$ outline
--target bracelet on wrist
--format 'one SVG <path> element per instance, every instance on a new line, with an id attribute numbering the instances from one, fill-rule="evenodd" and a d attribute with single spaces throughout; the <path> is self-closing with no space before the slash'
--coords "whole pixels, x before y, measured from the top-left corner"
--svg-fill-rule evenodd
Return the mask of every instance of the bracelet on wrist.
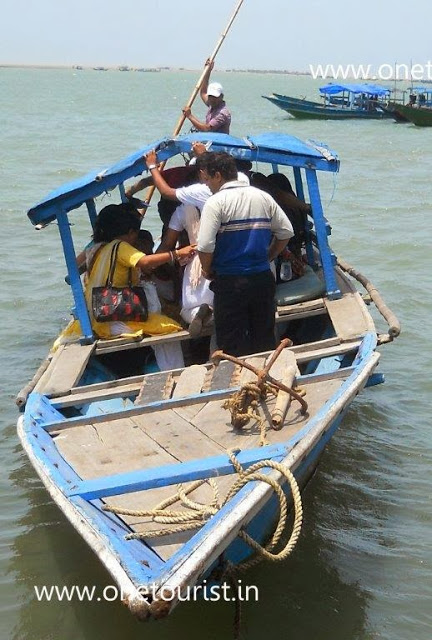
<path id="1" fill-rule="evenodd" d="M 169 252 L 170 260 L 170 264 L 174 264 L 175 260 L 175 258 L 173 252 L 174 251 L 169 251 L 168 254 Z"/>
<path id="2" fill-rule="evenodd" d="M 157 165 L 155 164 L 151 164 L 147 166 L 147 169 L 150 171 L 154 169 L 157 169 Z"/>
<path id="3" fill-rule="evenodd" d="M 178 262 L 179 260 L 179 255 L 177 250 L 175 248 L 173 252 L 174 256 L 174 260 Z"/>

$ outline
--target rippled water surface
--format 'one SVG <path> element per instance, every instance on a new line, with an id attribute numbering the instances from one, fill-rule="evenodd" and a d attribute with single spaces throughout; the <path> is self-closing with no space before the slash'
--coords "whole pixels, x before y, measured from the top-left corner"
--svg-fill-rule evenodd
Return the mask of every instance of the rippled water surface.
<path id="1" fill-rule="evenodd" d="M 243 635 L 251 639 L 292 636 L 300 640 L 431 639 L 431 473 L 432 469 L 430 400 L 431 340 L 431 190 L 432 130 L 385 121 L 357 122 L 294 121 L 260 96 L 271 91 L 314 98 L 318 83 L 301 77 L 220 73 L 233 118 L 232 133 L 240 135 L 275 130 L 328 143 L 341 157 L 341 172 L 336 177 L 324 175 L 321 182 L 325 212 L 333 227 L 333 249 L 372 280 L 402 322 L 403 334 L 394 344 L 383 347 L 380 370 L 385 373 L 387 384 L 367 390 L 356 401 L 329 447 L 305 495 L 305 521 L 302 536 L 294 555 L 284 565 L 259 567 L 244 580 L 259 587 L 260 602 L 243 607 Z M 146 626 L 135 621 L 119 603 L 37 603 L 33 584 L 96 585 L 101 588 L 111 581 L 94 556 L 52 502 L 23 453 L 16 437 L 14 395 L 32 376 L 68 315 L 69 289 L 63 283 L 65 268 L 55 225 L 36 233 L 25 215 L 26 209 L 60 184 L 115 161 L 156 138 L 170 133 L 197 79 L 192 72 L 130 73 L 59 70 L 0 69 L 1 103 L 0 203 L 2 230 L 0 309 L 1 393 L 0 566 L 0 638 L 19 640 L 110 640 L 116 638 L 163 640 L 167 638 L 231 638 L 233 610 L 229 604 L 203 603 L 183 605 L 167 621 Z M 79 243 L 86 243 L 89 228 L 76 216 L 74 231 Z M 149 227 L 158 229 L 155 215 Z"/>

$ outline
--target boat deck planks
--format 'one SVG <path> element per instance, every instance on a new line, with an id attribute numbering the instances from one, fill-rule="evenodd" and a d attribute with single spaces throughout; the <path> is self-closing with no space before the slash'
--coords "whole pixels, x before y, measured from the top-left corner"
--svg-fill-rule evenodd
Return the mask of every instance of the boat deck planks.
<path id="1" fill-rule="evenodd" d="M 88 345 L 74 344 L 69 344 L 60 346 L 54 355 L 48 368 L 40 379 L 35 388 L 36 391 L 52 397 L 65 395 L 70 393 L 71 388 L 77 385 L 95 348 L 95 344 Z"/>
<path id="2" fill-rule="evenodd" d="M 340 299 L 330 300 L 326 299 L 325 303 L 336 334 L 342 342 L 348 341 L 363 335 L 367 332 L 375 330 L 374 324 L 366 310 L 364 303 L 359 293 L 345 293 Z"/>
<path id="3" fill-rule="evenodd" d="M 81 477 L 85 479 L 125 472 L 150 467 L 177 462 L 177 460 L 167 452 L 157 443 L 144 433 L 129 419 L 123 419 L 92 424 L 89 417 L 89 424 L 85 426 L 76 426 L 62 432 L 55 437 L 54 441 L 60 453 Z"/>
<path id="4" fill-rule="evenodd" d="M 177 379 L 172 398 L 182 398 L 187 396 L 199 394 L 203 388 L 205 379 L 207 375 L 207 367 L 203 365 L 191 365 L 184 370 Z"/>
<path id="5" fill-rule="evenodd" d="M 179 461 L 186 461 L 215 455 L 219 455 L 224 452 L 223 447 L 212 440 L 188 421 L 177 414 L 172 410 L 167 410 L 143 416 L 136 416 L 132 420 L 141 430 L 160 445 L 165 450 Z"/>
<path id="6" fill-rule="evenodd" d="M 87 479 L 173 463 L 221 454 L 230 448 L 248 449 L 258 446 L 260 433 L 257 424 L 252 422 L 241 429 L 234 429 L 231 424 L 229 412 L 221 407 L 223 401 L 215 400 L 210 402 L 135 416 L 131 418 L 93 424 L 90 417 L 88 425 L 72 427 L 55 436 L 54 441 L 63 457 L 83 479 Z M 267 429 L 267 439 L 270 444 L 286 441 L 305 425 L 307 421 L 319 411 L 326 399 L 330 397 L 345 380 L 341 375 L 332 380 L 322 380 L 308 383 L 306 398 L 309 404 L 308 416 L 301 415 L 299 403 L 293 401 L 290 406 L 283 429 L 279 431 Z M 173 525 L 155 522 L 150 516 L 132 516 L 120 515 L 121 519 L 135 532 L 164 531 L 163 535 L 147 540 L 162 560 L 167 560 L 194 534 L 194 530 L 172 534 Z M 174 485 L 161 488 L 115 496 L 104 499 L 105 503 L 111 507 L 142 511 L 154 509 L 158 503 L 175 494 Z M 207 484 L 203 484 L 188 495 L 191 499 L 206 504 L 211 502 L 213 493 Z M 237 476 L 222 476 L 216 479 L 221 500 L 225 497 Z M 261 410 L 269 421 L 275 399 L 270 397 Z M 247 359 L 260 369 L 264 364 L 265 356 L 260 356 Z M 241 373 L 243 381 L 254 379 L 255 375 L 244 368 Z M 188 509 L 176 501 L 169 509 L 184 511 Z M 226 366 L 226 373 L 232 374 L 233 369 Z M 198 378 L 203 380 L 203 370 Z M 278 373 L 276 364 L 273 373 Z"/>
<path id="7" fill-rule="evenodd" d="M 135 405 L 142 405 L 159 400 L 162 400 L 169 396 L 170 383 L 172 379 L 172 374 L 163 372 L 164 373 L 157 374 L 153 376 L 145 376 L 142 381 L 138 395 L 135 401 Z"/>
<path id="8" fill-rule="evenodd" d="M 229 361 L 222 361 L 219 365 L 215 367 L 212 378 L 210 383 L 209 390 L 212 391 L 227 388 L 234 386 L 233 381 L 234 374 L 236 370 L 236 365 Z"/>

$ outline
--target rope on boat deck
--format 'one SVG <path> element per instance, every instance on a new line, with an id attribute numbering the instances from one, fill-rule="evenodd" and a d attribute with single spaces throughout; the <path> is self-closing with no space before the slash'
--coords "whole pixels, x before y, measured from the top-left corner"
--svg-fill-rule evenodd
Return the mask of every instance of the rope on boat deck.
<path id="1" fill-rule="evenodd" d="M 245 570 L 265 558 L 271 561 L 280 561 L 288 557 L 296 545 L 301 529 L 303 512 L 299 487 L 293 475 L 287 466 L 269 459 L 258 462 L 244 471 L 236 456 L 237 450 L 228 450 L 228 455 L 237 474 L 237 478 L 224 500 L 220 503 L 217 482 L 212 478 L 195 481 L 186 488 L 181 484 L 177 485 L 177 492 L 149 510 L 132 510 L 104 505 L 103 510 L 121 515 L 136 517 L 150 517 L 153 522 L 180 526 L 152 531 L 134 532 L 126 535 L 124 539 L 149 539 L 178 533 L 199 528 L 210 519 L 249 482 L 256 481 L 263 482 L 271 486 L 278 498 L 280 510 L 278 523 L 271 539 L 264 547 L 254 540 L 241 528 L 238 533 L 239 537 L 255 551 L 255 556 L 237 566 Z M 260 424 L 260 446 L 267 444 L 265 419 L 259 415 L 259 402 L 270 393 L 276 395 L 280 389 L 291 395 L 301 404 L 303 414 L 307 413 L 308 406 L 301 394 L 271 377 L 269 371 L 284 348 L 291 346 L 292 342 L 288 339 L 284 339 L 273 353 L 264 369 L 258 369 L 245 361 L 219 351 L 213 353 L 213 361 L 217 363 L 223 359 L 231 361 L 254 372 L 257 376 L 257 381 L 244 383 L 243 387 L 224 402 L 223 407 L 230 409 L 232 426 L 243 427 L 252 419 Z M 288 509 L 286 496 L 279 483 L 272 476 L 258 472 L 264 468 L 276 470 L 289 482 L 293 498 L 295 515 L 291 536 L 282 550 L 277 553 L 272 552 L 280 540 L 286 525 Z M 187 495 L 207 483 L 213 491 L 213 497 L 210 504 L 204 504 L 190 499 Z M 177 502 L 188 509 L 176 511 L 166 509 Z"/>
<path id="2" fill-rule="evenodd" d="M 272 561 L 282 561 L 290 555 L 298 540 L 302 526 L 303 512 L 300 490 L 293 474 L 287 466 L 269 459 L 261 461 L 244 470 L 236 456 L 236 451 L 228 450 L 228 455 L 238 476 L 222 503 L 219 502 L 218 489 L 214 479 L 198 480 L 185 489 L 182 485 L 178 485 L 177 493 L 160 503 L 153 510 L 129 510 L 105 505 L 103 509 L 117 514 L 138 517 L 151 517 L 153 521 L 169 524 L 179 524 L 179 526 L 155 531 L 145 531 L 128 534 L 125 539 L 145 539 L 169 535 L 201 527 L 238 493 L 247 483 L 257 481 L 264 482 L 273 488 L 279 500 L 280 511 L 278 524 L 270 540 L 265 546 L 261 545 L 241 528 L 238 533 L 239 537 L 255 551 L 255 555 L 251 559 L 243 561 L 236 569 L 246 570 L 264 559 Z M 271 476 L 258 472 L 263 468 L 274 469 L 283 475 L 290 485 L 294 504 L 294 520 L 292 532 L 285 546 L 278 552 L 272 552 L 280 540 L 285 529 L 288 512 L 288 505 L 287 498 L 280 484 Z M 209 484 L 213 489 L 214 498 L 208 506 L 189 499 L 187 495 L 205 483 Z M 166 508 L 179 500 L 183 506 L 188 507 L 190 511 L 167 511 Z M 233 568 L 230 564 L 227 569 L 228 574 Z"/>
<path id="3" fill-rule="evenodd" d="M 223 403 L 222 408 L 228 409 L 231 414 L 231 424 L 236 428 L 241 428 L 252 420 L 256 421 L 260 429 L 260 446 L 264 446 L 268 443 L 266 439 L 266 421 L 259 413 L 259 404 L 261 400 L 265 400 L 268 394 L 277 395 L 280 390 L 287 393 L 301 404 L 301 413 L 306 414 L 309 406 L 303 398 L 304 392 L 290 388 L 270 376 L 269 372 L 284 348 L 292 345 L 292 341 L 286 337 L 280 343 L 263 369 L 258 369 L 246 361 L 217 350 L 212 357 L 213 362 L 217 364 L 222 360 L 228 360 L 255 373 L 257 377 L 256 382 L 246 382 L 239 391 L 235 392 Z"/>
<path id="4" fill-rule="evenodd" d="M 268 384 L 265 384 L 260 387 L 256 382 L 250 382 L 243 385 L 239 391 L 234 393 L 222 404 L 222 408 L 230 410 L 231 416 L 231 422 L 235 428 L 241 428 L 253 420 L 259 425 L 260 431 L 260 439 L 259 446 L 264 446 L 268 444 L 266 436 L 266 419 L 259 414 L 259 404 L 261 400 L 265 400 L 268 394 L 271 393 L 276 396 L 278 392 Z"/>

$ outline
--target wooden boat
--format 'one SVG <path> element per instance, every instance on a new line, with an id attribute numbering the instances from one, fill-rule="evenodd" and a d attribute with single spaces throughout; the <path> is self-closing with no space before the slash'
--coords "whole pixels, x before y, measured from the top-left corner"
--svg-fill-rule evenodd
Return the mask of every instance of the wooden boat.
<path id="1" fill-rule="evenodd" d="M 418 126 L 432 126 L 432 89 L 427 87 L 419 86 L 412 89 L 410 93 L 410 102 L 406 104 L 390 103 L 389 107 L 396 122 L 410 122 Z"/>
<path id="2" fill-rule="evenodd" d="M 375 371 L 379 358 L 376 346 L 393 340 L 400 332 L 399 324 L 370 283 L 331 251 L 328 241 L 331 228 L 323 213 L 317 175 L 319 171 L 337 172 L 340 161 L 330 149 L 283 134 L 269 133 L 240 139 L 224 134 L 199 133 L 156 141 L 116 164 L 58 189 L 28 211 L 31 222 L 40 228 L 53 222 L 58 224 L 75 306 L 83 333 L 80 341 L 64 345 L 50 355 L 31 383 L 16 398 L 21 410 L 17 431 L 28 457 L 56 503 L 109 571 L 131 612 L 143 619 L 165 616 L 192 586 L 207 580 L 216 584 L 236 567 L 244 566 L 255 553 L 249 536 L 273 554 L 275 522 L 278 518 L 278 501 L 295 499 L 296 524 L 288 547 L 277 556 L 283 559 L 295 543 L 301 522 L 299 495 L 292 473 L 301 490 L 315 470 L 322 451 L 338 427 L 354 398 L 363 388 L 384 381 Z M 95 198 L 116 188 L 122 198 L 125 180 L 144 172 L 143 154 L 156 147 L 160 161 L 188 152 L 194 140 L 212 143 L 212 150 L 229 152 L 235 157 L 260 163 L 260 167 L 292 171 L 298 197 L 311 201 L 311 212 L 306 228 L 307 275 L 278 287 L 276 318 L 281 337 L 290 336 L 295 344 L 281 349 L 276 361 L 271 353 L 252 354 L 235 363 L 228 357 L 167 372 L 137 373 L 130 363 L 153 343 L 167 341 L 190 342 L 187 330 L 157 338 L 100 340 L 93 336 L 76 262 L 69 221 L 83 211 L 74 211 L 85 203 L 91 223 L 95 218 Z M 251 368 L 268 369 L 273 380 L 289 389 L 256 401 L 257 419 L 242 427 L 224 406 L 226 400 L 232 408 L 235 392 L 257 379 Z M 365 301 L 356 288 L 353 278 L 362 282 L 389 325 L 387 333 L 378 333 Z M 264 463 L 261 480 L 249 473 Z M 163 516 L 173 511 L 181 513 L 167 522 Z M 121 362 L 122 376 L 114 371 Z"/>
<path id="3" fill-rule="evenodd" d="M 364 84 L 329 84 L 320 88 L 320 92 L 324 99 L 324 104 L 277 94 L 263 97 L 294 117 L 301 119 L 381 119 L 393 117 L 385 108 L 384 98 L 388 97 L 391 91 L 378 85 Z"/>

